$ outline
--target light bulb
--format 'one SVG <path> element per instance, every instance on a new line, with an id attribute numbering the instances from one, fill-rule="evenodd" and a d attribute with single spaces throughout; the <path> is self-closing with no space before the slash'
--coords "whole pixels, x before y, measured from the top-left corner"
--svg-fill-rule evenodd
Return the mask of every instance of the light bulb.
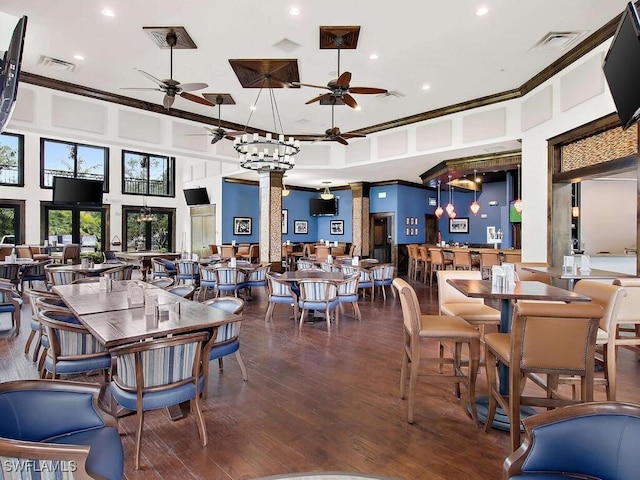
<path id="1" fill-rule="evenodd" d="M 471 204 L 470 209 L 474 215 L 477 215 L 480 209 L 480 206 L 477 201 L 473 200 L 475 201 Z"/>

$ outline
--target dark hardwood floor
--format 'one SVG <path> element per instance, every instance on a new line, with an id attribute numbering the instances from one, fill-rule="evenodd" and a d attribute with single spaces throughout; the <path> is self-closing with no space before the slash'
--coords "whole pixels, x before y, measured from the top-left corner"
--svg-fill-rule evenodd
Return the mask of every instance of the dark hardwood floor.
<path id="1" fill-rule="evenodd" d="M 462 404 L 453 396 L 449 385 L 419 383 L 414 425 L 406 423 L 406 402 L 399 398 L 399 376 L 402 351 L 402 319 L 399 301 L 389 294 L 385 303 L 379 295 L 374 302 L 361 300 L 362 322 L 354 320 L 349 307 L 345 308 L 338 327 L 327 333 L 324 321 L 304 325 L 301 332 L 293 322 L 290 308 L 278 305 L 272 322 L 265 323 L 266 295 L 262 289 L 254 289 L 253 300 L 246 305 L 241 334 L 241 351 L 249 373 L 249 381 L 244 383 L 234 356 L 225 359 L 223 372 L 212 362 L 209 395 L 203 406 L 209 437 L 208 446 L 201 446 L 193 416 L 172 422 L 164 410 L 148 412 L 145 418 L 140 471 L 133 470 L 135 415 L 121 419 L 120 425 L 126 460 L 126 479 L 249 479 L 282 473 L 325 471 L 360 472 L 406 480 L 473 479 L 502 479 L 501 466 L 509 448 L 508 433 L 494 430 L 487 434 L 473 425 Z M 29 328 L 30 310 L 24 305 L 21 336 L 10 340 L 0 340 L 0 381 L 37 377 L 35 366 L 23 351 Z M 640 402 L 640 363 L 632 352 L 620 350 L 618 400 Z M 424 313 L 437 313 L 437 292 L 414 282 Z M 486 393 L 485 371 L 481 368 L 478 388 L 480 394 Z M 80 380 L 99 382 L 102 377 L 97 375 Z M 603 388 L 597 387 L 597 399 L 604 399 Z"/>

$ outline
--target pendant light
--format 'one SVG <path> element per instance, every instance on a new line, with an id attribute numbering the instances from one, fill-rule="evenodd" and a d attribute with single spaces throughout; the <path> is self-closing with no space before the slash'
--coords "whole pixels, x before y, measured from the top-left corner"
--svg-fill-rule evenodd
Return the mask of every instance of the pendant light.
<path id="1" fill-rule="evenodd" d="M 455 208 L 452 202 L 453 194 L 453 188 L 451 185 L 451 175 L 448 176 L 449 182 L 448 181 L 449 189 L 449 202 L 445 208 L 446 211 L 449 216 L 449 217 L 456 218 L 455 217 Z M 452 213 L 454 216 L 452 217 Z"/>
<path id="2" fill-rule="evenodd" d="M 440 219 L 444 211 L 440 203 L 440 191 L 441 183 L 439 179 L 437 185 L 437 190 L 438 202 L 437 207 L 434 212 L 437 218 Z"/>
<path id="3" fill-rule="evenodd" d="M 281 196 L 284 197 L 288 196 L 290 193 L 290 191 L 286 186 L 284 179 L 286 176 L 287 175 L 283 175 L 282 188 L 281 192 Z"/>
<path id="4" fill-rule="evenodd" d="M 521 167 L 522 166 L 518 165 L 518 197 L 515 201 L 513 205 L 517 213 L 521 213 L 523 208 L 523 203 L 521 197 Z"/>
<path id="5" fill-rule="evenodd" d="M 474 200 L 470 207 L 470 209 L 474 215 L 475 216 L 479 212 L 480 208 L 480 206 L 477 201 L 477 169 L 474 169 L 474 182 L 476 182 L 476 185 L 474 185 Z"/>
<path id="6" fill-rule="evenodd" d="M 579 184 L 575 183 L 572 187 L 573 192 L 572 197 L 572 217 L 574 218 L 578 218 L 580 214 L 579 199 Z"/>

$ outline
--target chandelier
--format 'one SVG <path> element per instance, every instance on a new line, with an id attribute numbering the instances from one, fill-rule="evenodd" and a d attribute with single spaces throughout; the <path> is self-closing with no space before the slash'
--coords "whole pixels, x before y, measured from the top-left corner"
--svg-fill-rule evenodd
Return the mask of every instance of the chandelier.
<path id="1" fill-rule="evenodd" d="M 139 222 L 151 222 L 156 220 L 156 219 L 155 215 L 151 212 L 151 210 L 147 205 L 145 200 L 137 218 L 138 223 Z"/>
<path id="2" fill-rule="evenodd" d="M 260 88 L 245 127 L 245 132 L 255 110 L 262 91 L 266 85 L 269 92 L 275 134 L 267 133 L 263 136 L 257 133 L 250 134 L 246 133 L 234 140 L 234 148 L 239 154 L 240 166 L 246 169 L 258 171 L 267 171 L 272 170 L 285 171 L 289 170 L 295 166 L 295 156 L 300 150 L 300 141 L 291 137 L 285 138 L 279 113 L 273 89 L 271 85 L 271 75 L 267 73 Z"/>
<path id="3" fill-rule="evenodd" d="M 321 183 L 325 184 L 325 187 L 323 193 L 319 196 L 324 200 L 330 200 L 334 198 L 334 196 L 330 191 L 329 187 L 328 185 L 332 182 L 326 181 Z"/>

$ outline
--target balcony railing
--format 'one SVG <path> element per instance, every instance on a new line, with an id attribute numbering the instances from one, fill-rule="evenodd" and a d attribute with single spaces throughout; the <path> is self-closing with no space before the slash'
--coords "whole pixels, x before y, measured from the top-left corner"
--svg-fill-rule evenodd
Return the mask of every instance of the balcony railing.
<path id="1" fill-rule="evenodd" d="M 19 180 L 19 171 L 18 166 L 9 166 L 3 165 L 0 171 L 0 183 L 7 184 L 18 184 Z"/>
<path id="2" fill-rule="evenodd" d="M 70 178 L 74 178 L 73 172 L 66 170 L 44 169 L 44 181 L 46 186 L 53 186 L 53 177 L 57 176 Z M 76 176 L 79 178 L 94 180 L 104 180 L 104 174 L 88 173 L 80 173 Z"/>
<path id="3" fill-rule="evenodd" d="M 155 195 L 162 196 L 170 196 L 171 194 L 169 186 L 167 182 L 162 180 L 150 180 L 126 177 L 124 179 L 124 193 L 135 194 Z M 149 190 L 147 193 L 147 184 Z"/>

